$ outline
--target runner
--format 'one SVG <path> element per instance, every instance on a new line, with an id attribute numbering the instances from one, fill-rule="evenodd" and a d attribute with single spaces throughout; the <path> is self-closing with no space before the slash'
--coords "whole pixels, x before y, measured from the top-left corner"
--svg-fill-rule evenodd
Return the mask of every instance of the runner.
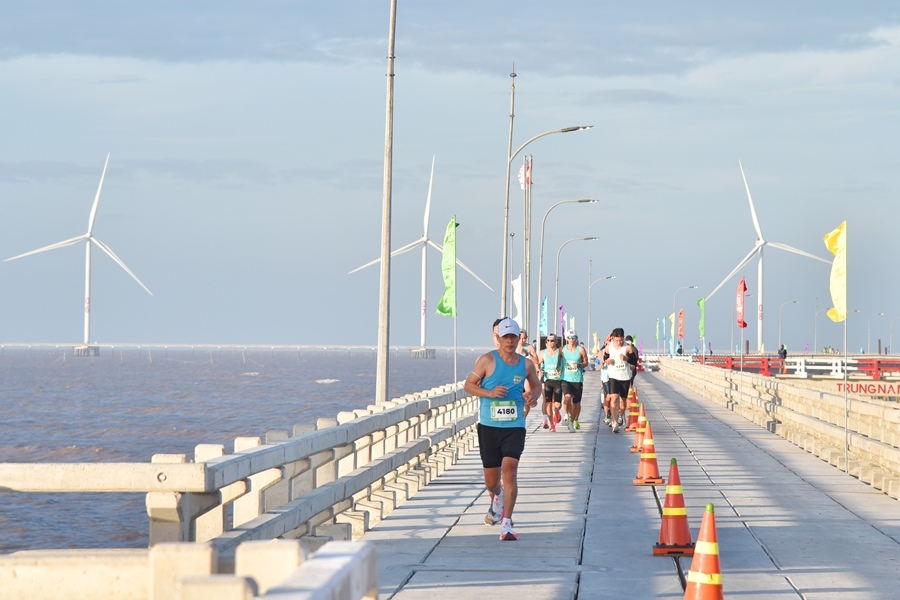
<path id="1" fill-rule="evenodd" d="M 477 429 L 485 485 L 491 497 L 491 503 L 484 523 L 491 525 L 501 523 L 500 540 L 510 541 L 517 539 L 511 520 L 517 496 L 517 468 L 525 444 L 525 411 L 537 405 L 536 394 L 524 390 L 525 381 L 529 382 L 531 390 L 540 390 L 540 385 L 533 362 L 515 353 L 520 329 L 512 319 L 504 318 L 496 326 L 498 349 L 479 356 L 465 382 L 465 393 L 479 397 L 479 415 Z"/>
<path id="2" fill-rule="evenodd" d="M 581 410 L 581 403 L 583 388 L 583 378 L 584 368 L 587 364 L 588 360 L 584 347 L 579 345 L 577 335 L 574 330 L 568 330 L 566 334 L 567 345 L 563 350 L 564 369 L 562 379 L 562 390 L 566 412 L 565 422 L 569 432 L 580 428 L 579 418 Z"/>
<path id="3" fill-rule="evenodd" d="M 620 432 L 619 413 L 620 407 L 628 395 L 631 377 L 630 364 L 637 364 L 637 353 L 633 346 L 624 344 L 624 330 L 616 327 L 612 332 L 604 353 L 604 362 L 607 366 L 610 380 L 609 406 L 611 413 L 611 426 L 614 433 Z"/>
<path id="4" fill-rule="evenodd" d="M 559 412 L 561 408 L 562 398 L 562 369 L 563 353 L 558 347 L 558 339 L 553 333 L 546 337 L 546 348 L 539 353 L 538 375 L 543 381 L 543 411 L 544 415 L 543 428 L 555 432 L 557 424 L 560 420 Z"/>
<path id="5" fill-rule="evenodd" d="M 628 392 L 626 392 L 626 397 L 620 397 L 620 410 L 617 422 L 620 427 L 624 424 L 624 419 L 627 414 L 627 404 L 628 400 L 627 398 Z M 629 391 L 633 387 L 637 371 L 637 359 L 633 363 L 629 363 L 630 369 Z M 625 339 L 626 344 L 630 346 L 636 357 L 640 357 L 637 349 L 634 345 L 633 336 L 627 335 Z"/>

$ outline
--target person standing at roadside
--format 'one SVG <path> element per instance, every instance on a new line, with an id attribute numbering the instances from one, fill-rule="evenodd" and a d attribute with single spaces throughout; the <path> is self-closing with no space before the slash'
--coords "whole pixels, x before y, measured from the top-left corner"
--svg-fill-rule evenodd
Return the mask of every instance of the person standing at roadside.
<path id="1" fill-rule="evenodd" d="M 556 425 L 560 420 L 560 414 L 562 399 L 562 372 L 563 355 L 562 351 L 558 346 L 558 339 L 553 333 L 546 337 L 546 348 L 539 353 L 538 368 L 538 375 L 543 381 L 543 407 L 544 417 L 543 428 L 552 431 L 556 431 Z"/>
<path id="2" fill-rule="evenodd" d="M 633 346 L 625 344 L 623 328 L 614 328 L 604 352 L 604 362 L 607 366 L 610 381 L 609 406 L 611 413 L 611 425 L 614 433 L 620 432 L 619 415 L 620 405 L 628 395 L 632 375 L 630 365 L 637 364 L 637 352 Z"/>
<path id="3" fill-rule="evenodd" d="M 562 390 L 566 412 L 566 424 L 569 431 L 580 428 L 579 418 L 581 410 L 581 404 L 583 388 L 583 378 L 584 369 L 588 362 L 587 354 L 583 346 L 578 344 L 578 337 L 575 331 L 570 329 L 566 334 L 566 345 L 563 351 L 563 359 L 564 367 L 562 379 Z"/>
<path id="4" fill-rule="evenodd" d="M 491 497 L 491 503 L 484 522 L 490 525 L 500 523 L 500 539 L 506 541 L 517 540 L 517 535 L 513 529 L 511 519 L 517 496 L 517 468 L 525 443 L 525 411 L 537 405 L 537 393 L 525 389 L 526 380 L 532 390 L 540 390 L 540 385 L 533 362 L 516 353 L 520 328 L 512 319 L 504 318 L 496 325 L 497 349 L 480 356 L 466 379 L 464 388 L 467 394 L 479 397 L 479 412 L 477 430 L 486 487 Z"/>

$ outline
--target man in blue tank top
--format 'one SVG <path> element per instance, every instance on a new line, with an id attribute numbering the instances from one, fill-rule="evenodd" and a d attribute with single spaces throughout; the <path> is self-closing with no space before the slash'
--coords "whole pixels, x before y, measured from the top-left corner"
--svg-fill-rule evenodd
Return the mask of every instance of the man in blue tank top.
<path id="1" fill-rule="evenodd" d="M 526 437 L 525 422 L 525 411 L 536 406 L 540 385 L 533 362 L 516 352 L 520 330 L 518 324 L 506 317 L 497 324 L 497 349 L 479 357 L 465 382 L 465 393 L 479 397 L 479 414 L 477 428 L 485 485 L 491 496 L 491 504 L 485 519 L 487 525 L 501 524 L 500 539 L 505 541 L 516 540 L 517 536 L 512 527 L 512 515 L 517 495 L 517 470 Z M 525 391 L 526 380 L 530 391 Z"/>

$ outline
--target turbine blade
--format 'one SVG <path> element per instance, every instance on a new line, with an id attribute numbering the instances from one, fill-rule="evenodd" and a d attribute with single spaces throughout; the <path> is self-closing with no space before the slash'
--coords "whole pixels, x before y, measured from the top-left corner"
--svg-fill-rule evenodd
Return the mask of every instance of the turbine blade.
<path id="1" fill-rule="evenodd" d="M 145 291 L 152 296 L 152 293 L 143 283 L 108 246 L 101 241 L 93 237 L 89 237 L 90 241 L 96 245 L 109 256 L 135 280 Z"/>
<path id="2" fill-rule="evenodd" d="M 706 296 L 705 300 L 708 300 L 742 268 L 747 264 L 760 249 L 761 245 L 756 245 L 745 257 L 728 275 L 711 293 Z"/>
<path id="3" fill-rule="evenodd" d="M 84 240 L 89 236 L 83 235 L 73 238 L 52 244 L 41 248 L 18 255 L 4 260 L 4 262 L 8 262 L 14 260 L 32 255 L 73 245 Z"/>
<path id="4" fill-rule="evenodd" d="M 751 215 L 754 227 L 757 234 L 758 240 L 764 240 L 759 223 L 748 184 L 741 162 L 739 160 L 739 165 L 747 194 L 750 207 Z"/>
<path id="5" fill-rule="evenodd" d="M 767 242 L 767 245 L 776 248 L 810 258 L 823 262 L 827 264 L 832 264 L 832 261 L 828 260 L 812 254 L 806 252 L 793 247 L 775 242 Z"/>
<path id="6" fill-rule="evenodd" d="M 435 156 L 433 155 L 432 165 L 425 210 L 424 216 L 423 237 L 427 239 L 428 233 L 429 218 L 430 212 L 430 207 L 432 196 L 433 179 L 435 162 Z"/>
<path id="7" fill-rule="evenodd" d="M 491 291 L 495 291 L 485 282 L 463 263 L 458 258 L 456 263 L 460 266 Z M 430 240 L 426 242 L 432 247 L 443 254 L 443 250 L 442 246 Z"/>
<path id="8" fill-rule="evenodd" d="M 419 239 L 404 246 L 391 252 L 390 256 L 393 257 L 397 256 L 406 252 L 425 242 L 426 238 L 419 238 Z M 369 262 L 347 273 L 351 274 L 380 262 L 380 256 L 379 258 Z"/>
<path id="9" fill-rule="evenodd" d="M 110 156 L 108 152 L 101 176 L 99 185 L 95 197 L 90 214 L 87 233 L 87 237 L 91 235 L 98 207 L 100 197 L 105 177 Z"/>

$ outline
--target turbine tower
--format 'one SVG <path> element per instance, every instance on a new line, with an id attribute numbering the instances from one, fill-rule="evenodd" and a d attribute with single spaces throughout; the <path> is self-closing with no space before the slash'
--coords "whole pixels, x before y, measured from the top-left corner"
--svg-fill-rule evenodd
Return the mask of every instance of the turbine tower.
<path id="1" fill-rule="evenodd" d="M 757 333 L 757 351 L 761 353 L 764 351 L 763 333 L 763 249 L 768 246 L 810 258 L 830 265 L 832 262 L 806 252 L 784 244 L 766 241 L 763 236 L 752 199 L 746 177 L 740 160 L 739 165 L 748 198 L 753 225 L 756 232 L 757 238 L 753 248 L 745 257 L 711 293 L 706 296 L 705 301 L 707 301 L 724 285 L 748 263 L 753 259 L 754 255 L 758 255 L 758 261 L 757 322 L 758 326 Z"/>
<path id="2" fill-rule="evenodd" d="M 85 241 L 85 271 L 84 330 L 83 345 L 73 347 L 74 356 L 96 356 L 100 353 L 98 346 L 90 346 L 91 280 L 91 245 L 94 244 L 104 252 L 130 275 L 152 297 L 152 293 L 112 250 L 103 242 L 93 236 L 92 232 L 110 155 L 108 154 L 104 165 L 96 195 L 90 213 L 87 232 L 80 236 L 59 242 L 22 254 L 6 259 L 4 263 L 36 254 L 73 245 Z"/>
<path id="3" fill-rule="evenodd" d="M 431 171 L 423 223 L 423 233 L 420 238 L 392 252 L 391 257 L 397 256 L 421 246 L 421 304 L 420 327 L 420 349 L 412 353 L 412 357 L 434 358 L 434 351 L 426 348 L 426 324 L 427 304 L 426 285 L 427 247 L 430 246 L 440 252 L 444 251 L 442 246 L 429 239 L 428 232 L 430 209 L 432 195 L 435 158 L 433 156 Z M 491 291 L 494 290 L 462 262 L 457 260 L 458 265 Z M 375 259 L 347 273 L 352 274 L 368 267 L 379 263 L 381 259 Z"/>

